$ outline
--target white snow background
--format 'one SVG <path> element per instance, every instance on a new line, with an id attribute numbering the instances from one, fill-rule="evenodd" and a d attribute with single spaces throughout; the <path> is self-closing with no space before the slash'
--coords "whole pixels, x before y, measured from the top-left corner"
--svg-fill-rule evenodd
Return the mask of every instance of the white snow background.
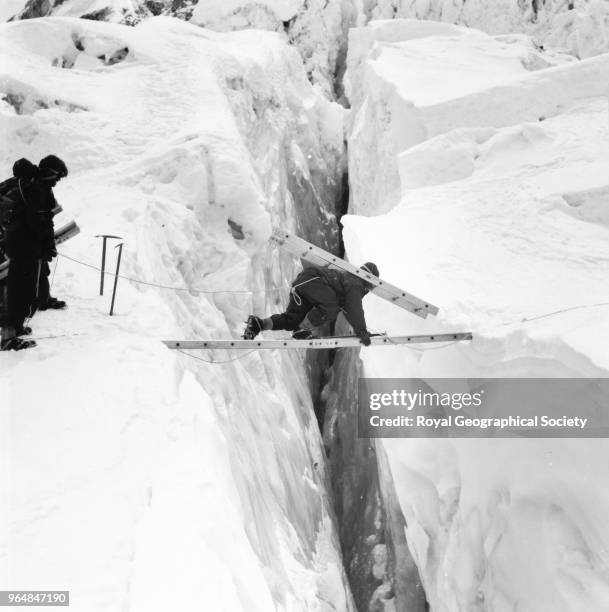
<path id="1" fill-rule="evenodd" d="M 68 218 L 76 218 L 83 233 L 59 248 L 62 254 L 97 266 L 100 252 L 98 233 L 116 233 L 125 239 L 123 274 L 170 286 L 246 292 L 205 294 L 161 289 L 120 281 L 116 317 L 107 317 L 110 284 L 99 298 L 97 272 L 60 257 L 52 292 L 70 303 L 69 311 L 39 313 L 34 320 L 38 349 L 0 356 L 0 588 L 70 588 L 75 610 L 352 610 L 325 489 L 324 458 L 301 355 L 255 352 L 227 365 L 203 364 L 165 350 L 160 338 L 237 336 L 250 309 L 277 310 L 296 266 L 266 246 L 272 221 L 292 227 L 295 211 L 285 197 L 283 146 L 305 167 L 310 156 L 333 169 L 342 153 L 343 117 L 348 141 L 352 215 L 343 218 L 347 253 L 352 262 L 376 261 L 384 278 L 440 306 L 440 317 L 421 321 L 371 296 L 364 303 L 370 327 L 392 333 L 473 330 L 475 341 L 430 351 L 404 347 L 364 349 L 361 354 L 367 376 L 608 376 L 609 309 L 606 279 L 609 258 L 607 194 L 609 56 L 601 54 L 578 62 L 560 52 L 540 53 L 525 37 L 497 37 L 449 24 L 410 20 L 379 21 L 351 31 L 345 90 L 352 107 L 348 115 L 308 83 L 301 59 L 278 34 L 256 31 L 217 33 L 165 17 L 148 20 L 135 28 L 59 17 L 1 25 L 0 89 L 11 100 L 0 102 L 0 166 L 6 176 L 15 158 L 57 153 L 68 160 L 71 175 L 55 190 Z M 433 612 L 602 612 L 609 609 L 609 574 L 607 537 L 609 448 L 605 440 L 419 441 L 378 441 L 383 478 L 393 479 L 407 524 L 407 537 Z M 128 57 L 112 66 L 101 61 L 127 45 Z M 227 219 L 243 227 L 245 240 L 234 240 Z M 216 353 L 204 358 L 231 359 L 236 355 Z"/>
<path id="2" fill-rule="evenodd" d="M 367 377 L 606 377 L 609 372 L 609 290 L 606 282 L 609 259 L 608 207 L 609 132 L 607 98 L 609 55 L 542 68 L 514 44 L 448 25 L 397 21 L 375 23 L 351 33 L 349 74 L 353 103 L 349 144 L 352 210 L 368 215 L 344 217 L 346 250 L 355 261 L 364 256 L 378 263 L 382 277 L 442 307 L 436 319 L 417 320 L 372 295 L 365 306 L 369 322 L 392 334 L 474 330 L 475 341 L 443 348 L 374 347 L 361 352 Z M 606 520 L 609 509 L 609 446 L 606 440 L 391 440 L 377 441 L 377 450 L 386 454 L 384 477 L 393 479 L 407 525 L 406 535 L 433 611 L 600 611 L 609 609 L 609 543 Z"/>
<path id="3" fill-rule="evenodd" d="M 75 218 L 83 233 L 60 248 L 63 255 L 98 266 L 102 247 L 96 233 L 114 233 L 124 237 L 123 274 L 170 286 L 237 292 L 204 294 L 166 290 L 120 281 L 115 317 L 108 317 L 111 278 L 103 298 L 98 296 L 99 273 L 60 257 L 52 291 L 69 302 L 69 311 L 38 313 L 33 324 L 40 344 L 35 350 L 0 355 L 0 460 L 1 588 L 71 589 L 71 607 L 77 610 L 314 610 L 347 609 L 342 564 L 333 533 L 324 483 L 322 449 L 301 356 L 255 354 L 232 364 L 200 367 L 197 361 L 167 350 L 159 340 L 176 337 L 229 337 L 240 332 L 254 301 L 260 309 L 278 298 L 277 288 L 265 296 L 265 260 L 277 259 L 276 251 L 265 252 L 271 212 L 288 226 L 292 221 L 283 184 L 283 148 L 330 163 L 342 152 L 342 110 L 319 96 L 306 80 L 298 55 L 274 34 L 255 32 L 216 34 L 176 20 L 158 17 L 135 28 L 68 18 L 50 18 L 2 25 L 0 88 L 19 104 L 20 114 L 5 100 L 1 106 L 2 169 L 8 173 L 15 157 L 59 153 L 69 164 L 70 176 L 55 189 L 66 218 Z M 129 46 L 125 61 L 109 66 L 98 59 Z M 234 240 L 227 219 L 243 227 L 244 241 Z M 294 270 L 293 263 L 277 284 L 285 294 L 284 281 Z M 111 244 L 108 265 L 113 268 L 116 256 Z M 226 352 L 204 357 L 225 360 Z"/>

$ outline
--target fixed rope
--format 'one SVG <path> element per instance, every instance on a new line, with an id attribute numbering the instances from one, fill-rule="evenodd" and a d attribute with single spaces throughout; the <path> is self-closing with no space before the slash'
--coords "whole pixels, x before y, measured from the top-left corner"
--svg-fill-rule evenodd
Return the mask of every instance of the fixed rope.
<path id="1" fill-rule="evenodd" d="M 226 364 L 234 362 L 244 358 L 249 355 L 256 351 L 258 349 L 253 349 L 247 352 L 236 357 L 225 360 L 215 360 L 211 359 L 209 360 L 193 355 L 182 350 L 178 349 L 177 352 L 182 354 L 193 359 L 209 364 Z"/>
<path id="2" fill-rule="evenodd" d="M 119 274 L 119 278 L 138 284 L 169 290 L 203 294 L 265 294 L 270 292 L 283 291 L 288 287 L 279 287 L 268 290 L 260 290 L 256 291 L 248 290 L 207 290 L 173 286 L 143 280 Z M 576 305 L 542 314 L 501 323 L 489 329 L 495 329 L 496 327 L 507 326 L 519 323 L 526 323 L 554 316 L 575 310 L 595 308 L 598 307 L 609 306 L 609 301 L 590 304 Z M 59 256 L 86 267 L 101 272 L 101 268 L 93 264 L 88 263 L 69 256 L 59 252 Z M 115 274 L 109 271 L 104 271 L 105 275 L 115 276 Z M 437 347 L 435 347 L 429 350 L 437 350 Z"/>
<path id="3" fill-rule="evenodd" d="M 133 283 L 161 289 L 206 295 L 223 294 L 235 294 L 239 295 L 264 294 L 271 292 L 283 292 L 286 288 L 279 287 L 268 290 L 261 290 L 257 291 L 247 290 L 208 290 L 166 285 L 119 274 L 118 277 Z M 576 305 L 532 316 L 528 316 L 518 319 L 497 324 L 484 330 L 489 331 L 507 326 L 532 322 L 560 315 L 571 311 L 588 309 L 609 306 L 609 301 L 589 304 Z M 252 350 L 233 358 L 225 360 L 204 359 L 188 353 L 182 350 L 177 351 L 186 356 L 208 364 L 228 364 L 242 359 L 256 351 L 257 349 Z M 390 337 L 385 333 L 373 332 L 377 335 L 386 336 L 390 344 L 397 346 L 404 346 L 408 349 L 420 353 L 441 350 L 458 343 L 458 341 L 450 342 L 437 346 L 424 348 L 402 345 L 392 342 Z M 59 256 L 82 266 L 101 272 L 101 268 L 93 264 L 59 253 Z M 104 271 L 105 275 L 116 276 L 111 271 Z M 56 259 L 51 285 L 54 279 L 57 263 Z"/>
<path id="4" fill-rule="evenodd" d="M 184 287 L 171 286 L 126 276 L 119 273 L 119 278 L 138 284 L 162 289 L 201 294 L 243 294 L 270 293 L 268 291 L 262 290 L 258 291 L 246 290 L 207 290 Z M 59 256 L 78 264 L 100 272 L 101 268 L 95 265 L 77 259 L 64 254 L 60 252 Z M 104 274 L 112 277 L 117 276 L 113 272 L 104 270 Z M 283 288 L 275 288 L 270 291 L 283 291 Z"/>

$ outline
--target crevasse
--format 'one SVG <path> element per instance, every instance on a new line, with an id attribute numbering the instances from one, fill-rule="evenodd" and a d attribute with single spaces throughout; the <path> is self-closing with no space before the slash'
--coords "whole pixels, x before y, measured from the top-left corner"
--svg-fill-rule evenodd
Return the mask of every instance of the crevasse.
<path id="1" fill-rule="evenodd" d="M 66 585 L 75 610 L 225 609 L 230 610 L 354 610 L 344 573 L 326 481 L 326 466 L 307 373 L 320 367 L 297 354 L 170 353 L 159 340 L 175 337 L 224 337 L 240 334 L 247 313 L 280 310 L 298 262 L 265 245 L 274 223 L 335 249 L 338 243 L 333 217 L 344 169 L 343 109 L 320 96 L 308 82 L 299 57 L 277 34 L 254 32 L 218 34 L 175 20 L 161 18 L 132 27 L 67 18 L 12 22 L 2 26 L 3 88 L 0 116 L 5 143 L 1 165 L 7 173 L 14 158 L 54 150 L 67 160 L 71 177 L 57 188 L 57 199 L 81 227 L 81 235 L 64 246 L 52 288 L 70 303 L 70 311 L 37 316 L 34 324 L 40 346 L 29 356 L 3 354 L 0 367 L 1 501 L 0 575 L 3 585 Z M 108 295 L 98 296 L 98 274 L 82 264 L 99 265 L 98 233 L 114 233 L 124 240 L 123 274 L 156 286 L 120 281 L 114 317 L 107 317 Z M 103 59 L 126 47 L 125 60 L 109 64 Z"/>

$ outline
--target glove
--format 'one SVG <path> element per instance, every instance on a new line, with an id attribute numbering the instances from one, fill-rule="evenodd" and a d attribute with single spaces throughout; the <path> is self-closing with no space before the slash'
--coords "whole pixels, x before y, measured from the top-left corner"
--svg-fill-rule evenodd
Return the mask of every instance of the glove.
<path id="1" fill-rule="evenodd" d="M 292 337 L 293 339 L 300 340 L 305 340 L 310 339 L 314 337 L 314 335 L 312 331 L 307 329 L 297 329 L 297 330 L 293 332 Z"/>
<path id="2" fill-rule="evenodd" d="M 370 346 L 371 342 L 371 337 L 370 333 L 366 330 L 365 331 L 359 334 L 360 342 L 365 346 Z"/>
<path id="3" fill-rule="evenodd" d="M 44 255 L 43 259 L 48 262 L 52 261 L 52 259 L 58 255 L 57 251 L 55 247 L 52 248 L 47 250 Z"/>

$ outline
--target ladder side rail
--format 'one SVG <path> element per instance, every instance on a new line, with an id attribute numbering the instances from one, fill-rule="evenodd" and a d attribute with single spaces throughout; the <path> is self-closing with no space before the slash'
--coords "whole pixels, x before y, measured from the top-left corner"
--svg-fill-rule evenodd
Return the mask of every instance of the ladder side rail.
<path id="1" fill-rule="evenodd" d="M 428 314 L 437 315 L 439 308 L 391 284 L 368 273 L 338 257 L 300 238 L 277 229 L 273 230 L 272 240 L 294 254 L 314 265 L 328 265 L 348 272 L 364 279 L 375 287 L 372 292 L 407 309 L 424 318 Z M 407 303 L 413 304 L 413 308 L 406 308 Z"/>
<path id="2" fill-rule="evenodd" d="M 363 346 L 357 336 L 348 336 L 346 337 L 336 337 L 318 338 L 306 340 L 296 340 L 291 338 L 271 340 L 264 339 L 256 340 L 229 339 L 191 340 L 167 340 L 162 342 L 169 348 L 186 350 L 197 349 L 241 349 L 245 350 L 260 349 L 321 349 L 357 347 Z M 459 333 L 447 333 L 390 337 L 386 336 L 371 336 L 371 346 L 392 346 L 397 345 L 463 341 L 472 339 L 472 335 L 469 331 Z"/>

